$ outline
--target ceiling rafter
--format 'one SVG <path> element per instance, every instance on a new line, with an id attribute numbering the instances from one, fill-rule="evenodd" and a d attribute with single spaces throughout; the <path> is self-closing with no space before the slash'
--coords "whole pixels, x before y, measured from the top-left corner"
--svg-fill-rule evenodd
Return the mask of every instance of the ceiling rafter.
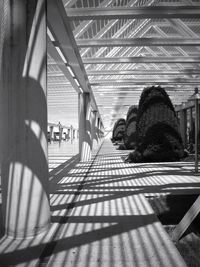
<path id="1" fill-rule="evenodd" d="M 134 92 L 131 90 L 139 89 L 141 93 L 142 91 L 142 89 L 141 84 L 119 84 L 113 85 L 114 84 L 110 85 L 97 85 L 93 88 L 96 93 L 104 93 L 108 92 L 113 91 L 113 93 L 116 97 L 116 88 L 118 91 L 122 90 L 127 93 L 132 92 L 130 93 Z M 181 84 L 178 85 L 174 84 L 167 84 L 169 85 L 165 85 L 165 89 L 168 90 L 170 90 L 177 93 L 181 93 L 182 91 L 186 92 L 187 91 L 191 92 L 191 87 L 190 89 L 187 85 Z M 127 100 L 129 100 L 128 98 Z"/>
<path id="2" fill-rule="evenodd" d="M 151 18 L 149 19 L 162 18 L 168 18 L 166 19 L 175 18 L 200 18 L 200 6 L 167 6 L 167 8 L 162 6 L 144 7 L 145 6 L 140 7 L 128 7 L 96 8 L 82 8 L 70 9 L 66 9 L 69 19 L 74 20 L 83 20 L 106 19 L 144 19 Z"/>
<path id="3" fill-rule="evenodd" d="M 81 36 L 81 34 L 82 36 L 84 32 L 87 31 L 88 28 L 92 26 L 91 25 L 95 22 L 92 20 L 88 21 L 81 22 L 79 26 L 75 28 L 74 32 L 72 33 L 74 33 L 74 37 L 77 38 Z M 109 3 L 112 3 L 112 0 L 106 0 L 102 3 L 100 3 L 99 7 L 107 7 L 111 4 Z M 66 10 L 67 12 L 67 9 Z"/>
<path id="4" fill-rule="evenodd" d="M 200 22 L 200 4 L 190 0 L 171 1 L 167 0 L 152 0 L 146 1 L 142 0 L 138 1 L 134 0 L 127 1 L 103 0 L 99 1 L 95 0 L 59 0 L 66 4 L 67 22 L 71 25 L 77 46 L 86 71 L 85 75 L 90 77 L 88 81 L 94 94 L 98 106 L 106 127 L 112 124 L 118 117 L 125 116 L 128 107 L 134 103 L 138 103 L 143 87 L 154 85 L 160 85 L 164 87 L 175 105 L 185 101 L 192 94 L 192 88 L 200 84 L 200 58 L 198 54 L 200 47 L 200 31 L 197 29 Z M 48 60 L 49 72 L 48 77 L 49 87 L 57 90 L 70 87 L 70 84 L 66 84 L 62 74 L 56 69 L 53 61 Z M 59 67 L 63 65 L 62 60 L 57 60 Z M 63 99 L 60 95 L 59 99 Z"/>
<path id="5" fill-rule="evenodd" d="M 155 25 L 153 26 L 156 31 L 164 38 L 168 38 L 168 36 L 162 29 L 161 30 L 159 26 Z M 188 54 L 181 48 L 177 46 L 175 46 L 175 49 L 179 52 L 184 56 L 188 56 Z M 185 39 L 183 40 L 187 40 L 189 39 Z M 161 49 L 160 47 L 159 49 Z"/>
<path id="6" fill-rule="evenodd" d="M 188 53 L 185 52 L 182 47 L 175 46 L 174 48 L 184 56 L 187 56 L 185 57 L 189 56 Z M 154 27 L 157 32 L 164 38 L 165 37 L 166 39 L 167 35 L 168 34 L 165 34 L 158 26 L 156 26 Z M 162 48 L 159 48 L 163 50 L 161 51 L 164 51 L 165 55 L 170 56 L 170 54 L 166 49 Z M 181 68 L 182 70 L 183 68 L 183 66 L 181 64 L 177 64 L 177 66 Z M 193 66 L 198 67 L 195 63 Z M 182 35 L 185 36 L 185 34 L 187 35 L 187 33 L 184 34 Z M 194 36 L 197 37 L 198 39 L 198 36 Z M 179 22 L 181 21 L 179 20 L 178 20 Z M 176 20 L 175 23 L 176 25 Z M 176 27 L 175 29 L 177 30 Z M 189 37 L 186 39 L 187 40 Z"/>
<path id="7" fill-rule="evenodd" d="M 79 89 L 73 78 L 70 73 L 66 66 L 60 57 L 55 47 L 50 40 L 48 36 L 47 40 L 48 46 L 48 53 L 52 56 L 55 61 L 56 62 L 60 62 L 59 67 L 62 72 L 62 75 L 59 75 L 59 77 L 65 77 L 67 78 L 65 82 L 62 82 L 62 84 L 71 84 L 74 89 L 78 92 L 79 92 Z M 52 85 L 53 84 L 60 84 L 60 82 L 56 82 L 56 80 L 54 83 L 52 82 L 48 79 L 48 86 Z M 58 77 L 58 76 L 54 74 L 55 75 L 49 75 L 48 73 L 48 77 Z"/>
<path id="8" fill-rule="evenodd" d="M 66 7 L 70 8 L 75 4 L 77 4 L 75 3 L 79 0 L 70 0 L 66 1 L 62 1 L 65 2 L 64 5 L 65 9 Z"/>
<path id="9" fill-rule="evenodd" d="M 126 23 L 121 27 L 120 28 L 115 34 L 115 36 L 118 36 L 124 32 L 122 31 L 125 31 L 127 27 L 128 27 L 134 22 L 132 21 L 133 22 L 128 21 L 130 22 Z M 102 53 L 106 51 L 107 48 L 103 48 L 99 50 L 98 49 L 97 53 L 94 54 L 94 56 L 98 56 L 102 54 Z M 84 49 L 83 53 L 81 50 L 81 56 L 85 56 L 87 52 L 88 53 L 91 49 L 92 48 L 86 48 L 88 49 Z M 99 38 L 99 35 L 95 36 L 95 37 Z M 107 31 L 103 34 L 105 34 L 109 31 Z M 111 25 L 113 26 L 116 24 Z M 110 30 L 112 27 L 109 29 Z"/>
<path id="10" fill-rule="evenodd" d="M 186 64 L 184 63 L 191 64 L 196 63 L 200 63 L 200 56 L 198 57 L 144 57 L 141 56 L 137 57 L 108 57 L 102 58 L 104 57 L 94 58 L 83 58 L 83 63 L 86 64 L 110 64 L 117 63 L 115 64 L 121 63 L 119 64 L 136 63 L 161 63 L 171 63 L 169 64 L 177 63 Z"/>
<path id="11" fill-rule="evenodd" d="M 177 31 L 183 36 L 185 36 L 193 38 L 199 38 L 199 36 L 191 30 L 189 26 L 187 26 L 185 22 L 183 20 L 179 19 L 172 19 L 168 20 L 168 21 L 176 31 Z"/>
<path id="12" fill-rule="evenodd" d="M 113 38 L 119 38 L 128 27 L 130 27 L 131 23 L 132 25 L 134 21 L 129 21 L 125 23 L 112 37 Z M 136 28 L 135 28 L 133 32 L 132 31 L 128 37 L 130 37 L 130 38 L 134 36 L 145 27 L 146 24 L 147 26 L 148 21 L 146 20 L 142 22 L 140 22 L 138 23 Z M 92 56 L 97 57 L 98 57 L 102 55 L 102 53 L 108 48 L 102 48 L 98 50 L 99 51 Z M 115 54 L 116 49 L 117 48 L 112 49 L 108 54 L 110 57 L 114 52 Z M 148 27 L 150 27 L 149 25 Z"/>
<path id="13" fill-rule="evenodd" d="M 135 22 L 135 20 L 130 20 L 132 21 L 128 21 L 121 27 L 120 27 L 112 37 L 113 38 L 119 38 L 127 28 Z M 137 26 L 131 33 L 128 37 L 132 37 L 136 35 L 140 31 L 144 28 L 144 26 L 150 21 L 146 20 L 144 21 L 139 23 Z M 107 48 L 100 48 L 98 52 L 93 55 L 95 57 L 97 57 L 101 55 Z M 136 2 L 135 0 L 131 0 L 128 4 L 127 6 L 132 7 Z M 86 54 L 90 49 L 91 48 L 88 48 L 83 51 L 85 52 L 81 52 L 81 56 L 85 56 Z M 151 4 L 155 2 L 155 0 L 150 0 L 148 1 L 147 1 L 146 5 L 150 6 Z M 102 37 L 102 33 L 100 30 L 99 34 L 96 35 L 95 38 L 99 38 Z M 112 20 L 111 22 L 113 23 L 111 29 L 119 20 L 114 20 L 115 23 L 114 24 Z M 108 29 L 104 29 L 104 33 L 106 33 L 110 30 L 109 26 Z M 106 27 L 107 26 L 103 27 L 106 28 Z"/>
<path id="14" fill-rule="evenodd" d="M 125 70 L 97 70 L 99 71 L 93 70 L 88 70 L 87 73 L 88 76 L 111 75 L 150 75 L 200 75 L 200 69 L 196 70 L 195 69 L 191 69 L 179 70 L 180 69 L 174 70 L 167 70 L 169 71 L 164 70 L 160 70 L 152 71 L 153 70 L 145 71 L 146 72 L 133 69 L 129 69 Z"/>
<path id="15" fill-rule="evenodd" d="M 76 42 L 79 47 L 103 47 L 101 46 L 111 47 L 118 46 L 116 47 L 129 46 L 134 47 L 134 46 L 138 47 L 139 46 L 200 46 L 200 38 L 186 38 L 188 39 L 182 38 L 122 38 L 115 39 L 113 38 L 108 38 L 104 39 L 77 39 Z"/>
<path id="16" fill-rule="evenodd" d="M 140 36 L 143 36 L 151 27 L 151 23 L 149 26 L 148 24 L 149 20 L 145 20 L 141 22 L 140 22 L 137 26 L 134 31 L 130 33 L 128 37 L 130 38 L 139 34 L 140 32 Z M 141 47 L 135 47 L 137 48 L 133 48 L 127 56 L 132 55 L 137 56 L 141 50 Z M 105 56 L 114 56 L 118 53 L 119 55 L 119 51 L 123 49 L 121 48 L 113 48 L 111 52 L 110 52 Z M 120 56 L 124 56 L 128 50 L 127 47 L 121 54 Z M 113 37 L 120 36 L 121 32 L 118 31 Z M 98 68 L 101 69 L 105 67 L 102 65 Z M 111 68 L 115 67 L 114 65 L 110 65 L 110 69 Z M 118 66 L 116 66 L 116 70 L 117 69 L 120 67 Z M 100 48 L 103 49 L 107 49 L 105 48 Z M 99 57 L 99 54 L 98 55 Z M 86 67 L 87 69 L 87 66 Z"/>
<path id="17" fill-rule="evenodd" d="M 94 21 L 92 19 L 91 21 L 87 21 L 81 22 L 79 26 L 75 28 L 74 33 L 75 38 L 79 38 L 82 34 L 83 35 L 85 31 L 89 28 Z M 100 38 L 110 30 L 119 20 L 117 19 L 110 21 L 99 31 L 95 37 L 96 38 Z M 111 2 L 112 4 L 112 0 L 107 0 L 98 6 L 102 6 L 107 7 Z M 132 7 L 138 1 L 136 0 L 132 0 L 125 6 L 130 7 Z M 150 0 L 148 4 L 149 5 L 154 2 L 154 0 Z"/>
<path id="18" fill-rule="evenodd" d="M 101 79 L 92 80 L 91 82 L 91 86 L 96 86 L 106 84 L 110 84 L 110 85 L 114 83 L 118 84 L 122 83 L 123 84 L 131 84 L 146 83 L 157 83 L 166 83 L 183 84 L 181 83 L 188 84 L 194 84 L 198 85 L 200 83 L 200 79 L 196 79 L 180 78 L 162 79 L 142 78 L 144 79 L 129 79 L 126 78 L 122 79 L 107 79 L 99 80 Z"/>
<path id="19" fill-rule="evenodd" d="M 67 23 L 67 17 L 63 4 L 61 0 L 48 0 L 48 13 L 47 20 L 50 31 L 55 39 L 59 44 L 59 48 L 62 53 L 61 59 L 63 60 L 65 59 L 70 66 L 72 68 L 76 78 L 81 87 L 82 88 L 78 90 L 82 90 L 85 92 L 90 92 L 91 98 L 91 103 L 94 109 L 98 111 L 98 106 L 97 106 L 95 98 L 91 89 L 88 82 L 87 77 L 80 55 L 69 23 Z M 65 68 L 67 63 L 63 62 L 65 66 Z M 50 52 L 54 49 L 50 49 L 49 52 Z M 57 84 L 63 84 L 58 82 L 57 82 Z M 101 118 L 100 114 L 99 115 Z"/>

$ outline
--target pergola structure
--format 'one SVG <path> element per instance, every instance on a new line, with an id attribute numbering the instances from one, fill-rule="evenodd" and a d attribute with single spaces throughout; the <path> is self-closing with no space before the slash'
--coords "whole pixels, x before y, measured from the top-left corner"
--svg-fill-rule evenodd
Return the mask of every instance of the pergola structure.
<path id="1" fill-rule="evenodd" d="M 138 104 L 141 92 L 145 86 L 160 85 L 164 87 L 169 95 L 174 105 L 179 105 L 187 101 L 193 90 L 200 82 L 200 2 L 193 0 L 178 0 L 174 1 L 164 0 L 104 0 L 94 1 L 90 0 L 80 1 L 69 0 L 57 1 L 48 1 L 48 68 L 49 106 L 51 107 L 53 99 L 63 100 L 62 94 L 70 93 L 70 98 L 64 105 L 70 107 L 72 86 L 79 92 L 90 92 L 93 101 L 93 105 L 102 120 L 105 129 L 110 130 L 117 119 L 126 115 L 129 105 Z M 57 51 L 61 53 L 59 57 Z"/>
<path id="2" fill-rule="evenodd" d="M 121 178 L 136 178 L 137 173 L 127 171 L 124 176 L 119 177 L 109 164 L 110 160 L 108 154 L 108 165 L 105 164 L 104 156 L 109 150 L 116 154 L 112 145 L 103 147 L 103 152 L 92 167 L 91 153 L 96 141 L 100 146 L 103 133 L 110 130 L 117 119 L 125 116 L 130 105 L 137 105 L 144 86 L 159 85 L 164 86 L 174 105 L 178 105 L 188 100 L 194 89 L 200 82 L 200 0 L 50 0 L 29 0 L 17 1 L 1 0 L 0 5 L 0 151 L 3 222 L 6 235 L 18 238 L 34 237 L 49 230 L 51 219 L 50 205 L 47 131 L 48 121 L 60 125 L 70 125 L 78 118 L 75 128 L 79 128 L 79 147 L 80 165 L 71 173 L 70 182 L 73 190 L 69 190 L 69 200 L 65 196 L 65 189 L 68 185 L 66 166 L 54 173 L 53 178 L 59 179 L 62 171 L 63 183 L 53 184 L 55 191 L 60 187 L 61 192 L 53 191 L 60 195 L 63 191 L 65 201 L 62 216 L 68 219 L 70 210 L 74 207 L 74 203 L 78 200 L 88 174 L 93 189 L 96 195 L 95 179 L 99 180 L 96 186 L 106 184 L 110 178 L 119 179 L 106 189 L 106 200 L 104 195 L 99 199 L 106 204 L 107 197 L 112 203 L 123 193 L 128 207 L 130 203 L 141 203 L 135 210 L 130 210 L 134 222 L 140 226 L 146 226 L 145 217 L 149 223 L 157 225 L 153 212 L 145 202 L 144 197 L 137 196 L 135 200 L 127 194 L 127 186 L 121 188 L 119 194 L 115 196 L 115 186 L 121 186 Z M 122 228 L 129 232 L 132 228 L 132 222 L 119 221 L 119 228 L 111 216 L 111 221 L 99 221 L 103 223 L 114 223 L 114 232 L 108 229 L 106 233 L 116 233 Z M 156 262 L 152 266 L 185 266 L 178 255 L 179 263 L 173 260 L 173 265 L 162 258 L 163 265 Z M 141 181 L 133 181 L 132 190 L 139 186 L 142 194 L 146 185 Z M 119 155 L 118 160 L 114 163 L 113 168 L 119 167 L 123 170 L 125 166 Z M 120 208 L 119 212 L 123 211 L 119 217 L 126 219 L 126 210 Z M 157 237 L 160 227 L 155 231 L 155 240 L 162 239 Z M 92 205 L 89 199 L 83 198 L 78 204 L 88 201 Z M 166 186 L 159 183 L 157 187 L 161 190 Z M 103 211 L 108 212 L 107 206 L 100 206 Z M 147 228 L 146 238 L 153 228 Z M 141 215 L 142 221 L 139 221 L 135 214 Z M 167 249 L 172 245 L 167 238 Z M 154 260 L 155 253 L 149 256 L 150 260 Z M 132 240 L 141 241 L 133 235 Z M 93 205 L 99 197 L 95 196 Z M 99 175 L 98 168 L 103 169 Z M 153 247 L 149 241 L 148 248 Z M 150 168 L 147 172 L 156 171 Z M 71 200 L 73 205 L 67 205 Z M 155 249 L 159 252 L 160 246 Z M 101 219 L 101 213 L 97 219 Z"/>

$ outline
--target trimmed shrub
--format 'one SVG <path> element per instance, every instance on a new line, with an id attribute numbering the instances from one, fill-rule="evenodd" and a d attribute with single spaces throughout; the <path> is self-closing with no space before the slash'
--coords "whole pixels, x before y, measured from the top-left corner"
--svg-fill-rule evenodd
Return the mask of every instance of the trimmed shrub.
<path id="1" fill-rule="evenodd" d="M 137 106 L 133 105 L 132 107 L 131 105 L 127 113 L 126 123 L 125 127 L 124 140 L 124 144 L 127 150 L 128 149 L 134 149 L 136 144 L 136 125 L 137 113 L 138 111 Z"/>
<path id="2" fill-rule="evenodd" d="M 122 141 L 124 137 L 125 127 L 125 119 L 121 118 L 119 119 L 118 119 L 114 125 L 112 137 L 112 142 L 121 141 Z"/>
<path id="3" fill-rule="evenodd" d="M 179 129 L 179 125 L 177 117 L 173 106 L 169 97 L 163 88 L 154 86 L 149 88 L 145 88 L 142 92 L 139 104 L 136 127 L 136 139 L 137 143 L 136 145 L 136 149 L 130 156 L 127 161 L 142 162 L 153 162 L 174 161 L 178 160 L 184 156 L 184 149 Z"/>

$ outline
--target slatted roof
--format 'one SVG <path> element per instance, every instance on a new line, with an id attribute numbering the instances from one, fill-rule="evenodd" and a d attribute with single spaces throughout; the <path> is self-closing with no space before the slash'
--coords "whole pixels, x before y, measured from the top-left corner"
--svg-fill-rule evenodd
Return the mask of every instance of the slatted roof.
<path id="1" fill-rule="evenodd" d="M 53 36 L 50 41 L 54 47 L 60 47 L 67 61 L 64 65 L 70 66 L 79 82 L 78 89 L 69 79 L 69 75 L 64 74 L 60 67 L 61 61 L 52 56 L 52 50 L 48 50 L 49 55 L 48 68 L 49 110 L 54 111 L 53 107 L 61 103 L 72 118 L 77 107 L 75 101 L 77 94 L 74 88 L 79 92 L 84 91 L 91 91 L 94 97 L 93 101 L 94 109 L 97 109 L 102 119 L 105 129 L 109 129 L 118 118 L 125 117 L 129 106 L 138 104 L 141 93 L 144 87 L 154 85 L 160 85 L 164 87 L 169 95 L 174 105 L 178 105 L 186 101 L 193 92 L 194 88 L 200 84 L 200 0 L 194 0 L 77 0 L 49 0 L 48 29 Z M 71 45 L 77 57 L 69 59 L 69 54 L 64 50 Z M 55 18 L 57 13 L 61 14 L 65 27 L 59 26 Z M 62 36 L 67 33 L 71 43 L 67 43 Z M 85 80 L 83 85 L 81 71 Z M 57 28 L 62 32 L 60 37 Z M 80 69 L 75 69 L 78 63 Z M 60 12 L 55 12 L 56 7 Z"/>

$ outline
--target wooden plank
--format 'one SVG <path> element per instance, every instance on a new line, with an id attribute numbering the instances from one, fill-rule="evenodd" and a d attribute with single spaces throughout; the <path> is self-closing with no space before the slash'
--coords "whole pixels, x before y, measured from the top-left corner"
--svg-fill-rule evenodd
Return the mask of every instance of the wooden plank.
<path id="1" fill-rule="evenodd" d="M 177 225 L 172 234 L 172 240 L 174 241 L 178 241 L 183 235 L 188 228 L 196 217 L 200 212 L 200 196 L 199 196 L 187 212 L 182 219 L 178 225 Z"/>
<path id="2" fill-rule="evenodd" d="M 200 75 L 200 69 L 187 69 L 183 70 L 179 69 L 173 70 L 147 70 L 143 71 L 134 69 L 120 70 L 97 70 L 93 69 L 95 70 L 87 70 L 87 76 L 93 76 L 112 75 L 140 75 L 144 76 L 150 75 L 148 76 L 155 75 L 170 75 L 191 75 Z M 54 73 L 58 75 L 59 77 L 60 73 L 59 72 L 57 73 L 48 71 L 48 76 L 54 76 Z"/>
<path id="3" fill-rule="evenodd" d="M 94 39 L 76 39 L 76 42 L 79 47 L 124 47 L 129 46 L 133 47 L 144 46 L 200 46 L 200 38 L 122 38 L 114 38 L 96 39 L 92 38 Z"/>
<path id="4" fill-rule="evenodd" d="M 175 107 L 175 111 L 178 112 L 184 109 L 187 109 L 195 107 L 194 106 L 194 105 L 193 101 L 188 102 L 190 101 L 186 102 L 183 104 L 179 105 Z"/>
<path id="5" fill-rule="evenodd" d="M 184 56 L 176 57 L 166 57 L 168 56 L 162 57 L 155 57 L 151 56 L 151 57 L 140 56 L 136 56 L 134 57 L 83 57 L 82 60 L 84 64 L 126 64 L 141 63 L 139 64 L 144 63 L 148 64 L 155 63 L 165 63 L 178 64 L 176 63 L 185 64 L 189 64 L 200 63 L 200 57 L 188 57 Z"/>
<path id="6" fill-rule="evenodd" d="M 97 7 L 89 8 L 66 8 L 67 17 L 71 20 L 80 20 L 111 19 L 152 19 L 163 18 L 167 19 L 176 18 L 188 18 L 186 19 L 192 18 L 192 19 L 200 17 L 200 7 L 198 6 L 148 6 L 138 7 L 134 6 L 135 7 L 101 7 L 95 8 Z"/>

